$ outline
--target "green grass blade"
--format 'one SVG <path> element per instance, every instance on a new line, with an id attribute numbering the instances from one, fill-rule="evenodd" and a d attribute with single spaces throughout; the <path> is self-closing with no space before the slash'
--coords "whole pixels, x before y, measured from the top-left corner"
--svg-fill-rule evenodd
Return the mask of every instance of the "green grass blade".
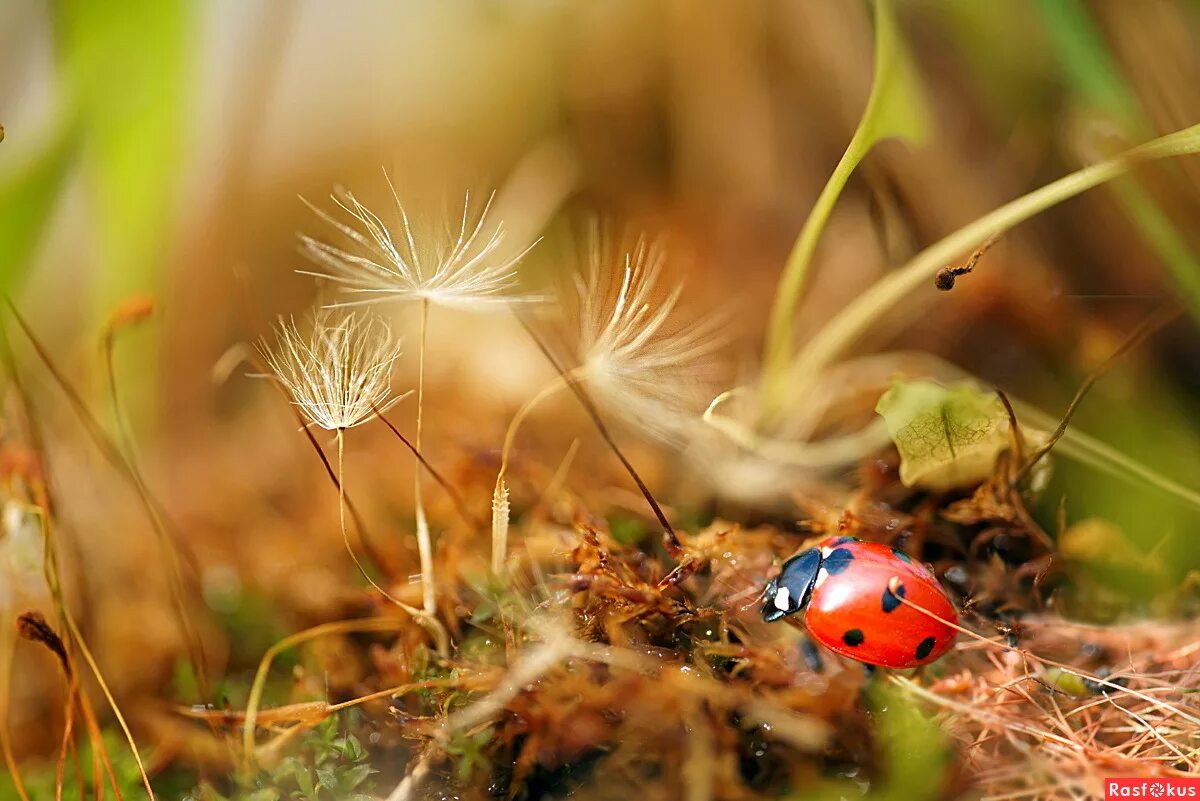
<path id="1" fill-rule="evenodd" d="M 1067 430 L 1062 439 L 1056 444 L 1053 452 L 1075 460 L 1105 474 L 1124 481 L 1131 481 L 1174 497 L 1194 509 L 1200 510 L 1200 492 L 1174 480 L 1123 453 L 1119 450 L 1073 427 Z M 1031 405 L 1013 400 L 1020 421 L 1045 430 L 1052 430 L 1060 422 L 1055 417 Z"/>
<path id="2" fill-rule="evenodd" d="M 1112 57 L 1094 20 L 1080 0 L 1037 0 L 1036 6 L 1041 15 L 1068 80 L 1075 92 L 1089 104 L 1131 129 L 1131 133 L 1144 133 L 1148 127 L 1136 100 L 1126 85 L 1118 65 Z"/>
<path id="3" fill-rule="evenodd" d="M 812 379 L 850 349 L 869 329 L 874 321 L 918 288 L 925 286 L 932 291 L 932 281 L 937 271 L 955 258 L 969 252 L 991 236 L 999 234 L 1065 200 L 1124 175 L 1138 163 L 1200 152 L 1200 124 L 1159 138 L 1116 157 L 1079 170 L 1008 203 L 950 234 L 918 254 L 905 265 L 882 278 L 845 307 L 819 331 L 795 359 L 790 368 L 789 396 L 794 398 L 807 392 Z"/>
<path id="4" fill-rule="evenodd" d="M 887 138 L 899 138 L 915 143 L 923 141 L 926 135 L 927 110 L 917 74 L 898 32 L 889 0 L 875 0 L 875 68 L 872 88 L 862 118 L 850 142 L 804 224 L 785 266 L 774 299 L 768 326 L 764 356 L 764 382 L 767 406 L 774 406 L 779 398 L 780 383 L 791 355 L 795 311 L 803 291 L 809 267 L 819 240 L 839 197 L 855 168 L 877 143 Z"/>
<path id="5" fill-rule="evenodd" d="M 76 152 L 77 139 L 75 125 L 63 122 L 50 134 L 40 150 L 0 179 L 0 293 L 9 294 L 17 289 L 35 254 L 43 232 L 56 205 Z"/>
<path id="6" fill-rule="evenodd" d="M 1131 137 L 1144 138 L 1151 134 L 1151 126 L 1088 10 L 1079 0 L 1038 0 L 1037 4 L 1071 91 L 1084 103 L 1113 120 Z M 1120 181 L 1115 186 L 1117 196 L 1150 247 L 1167 267 L 1189 303 L 1194 316 L 1200 316 L 1200 261 L 1170 219 L 1149 194 L 1136 181 Z"/>
<path id="7" fill-rule="evenodd" d="M 98 331 L 116 304 L 136 292 L 158 295 L 163 282 L 165 247 L 176 210 L 173 200 L 183 138 L 191 6 L 189 0 L 156 0 L 152 2 L 98 3 L 88 0 L 63 0 L 55 4 L 54 20 L 63 95 L 76 100 L 80 116 L 86 184 L 91 207 L 93 329 Z M 153 401 L 156 354 L 151 342 L 140 336 L 121 362 L 137 369 L 122 372 L 119 381 L 132 419 L 144 420 Z"/>

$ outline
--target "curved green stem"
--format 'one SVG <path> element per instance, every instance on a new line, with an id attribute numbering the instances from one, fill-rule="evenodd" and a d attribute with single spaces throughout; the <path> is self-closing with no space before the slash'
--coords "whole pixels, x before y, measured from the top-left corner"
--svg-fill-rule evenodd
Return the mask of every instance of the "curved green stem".
<path id="1" fill-rule="evenodd" d="M 255 765 L 255 733 L 257 716 L 272 662 L 281 653 L 303 643 L 324 635 L 348 632 L 368 632 L 397 630 L 408 624 L 406 620 L 379 617 L 360 620 L 340 621 L 322 624 L 285 637 L 268 648 L 261 659 L 249 693 L 243 727 L 243 750 L 246 763 L 249 767 Z"/>
<path id="2" fill-rule="evenodd" d="M 580 368 L 575 368 L 567 373 L 561 374 L 547 384 L 519 408 L 507 428 L 501 454 L 501 462 L 496 481 L 493 496 L 492 541 L 492 571 L 498 574 L 503 568 L 507 558 L 507 543 L 509 506 L 508 501 L 508 488 L 505 480 L 511 452 L 517 432 L 525 419 L 539 404 L 559 390 L 566 387 L 572 378 L 580 373 Z"/>
<path id="3" fill-rule="evenodd" d="M 1127 173 L 1138 163 L 1200 152 L 1200 124 L 1151 141 L 1114 158 L 1079 170 L 1002 206 L 954 232 L 915 256 L 904 266 L 888 274 L 849 303 L 815 335 L 788 368 L 788 397 L 804 397 L 817 375 L 858 341 L 876 320 L 910 293 L 931 281 L 938 270 L 960 254 L 968 252 L 990 237 L 997 235 L 1057 204 Z"/>
<path id="4" fill-rule="evenodd" d="M 892 13 L 890 0 L 875 0 L 875 66 L 870 93 L 860 121 L 842 156 L 807 217 L 785 266 L 774 298 L 765 339 L 763 373 L 763 400 L 769 415 L 778 415 L 787 400 L 786 374 L 792 351 L 793 322 L 811 262 L 821 235 L 851 174 L 877 143 L 891 137 L 919 143 L 925 136 L 926 110 L 916 71 L 909 59 Z"/>

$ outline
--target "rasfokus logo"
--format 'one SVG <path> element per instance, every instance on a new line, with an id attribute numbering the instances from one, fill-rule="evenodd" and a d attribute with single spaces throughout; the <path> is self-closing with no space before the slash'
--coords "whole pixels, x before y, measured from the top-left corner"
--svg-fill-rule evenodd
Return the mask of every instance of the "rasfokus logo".
<path id="1" fill-rule="evenodd" d="M 1200 800 L 1200 778 L 1108 778 L 1104 780 L 1106 801 L 1114 799 L 1196 799 Z"/>

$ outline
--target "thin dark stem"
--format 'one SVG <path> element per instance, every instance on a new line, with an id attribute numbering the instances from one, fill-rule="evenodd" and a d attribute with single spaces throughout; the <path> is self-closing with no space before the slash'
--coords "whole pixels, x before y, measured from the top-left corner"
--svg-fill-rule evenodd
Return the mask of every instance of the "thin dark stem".
<path id="1" fill-rule="evenodd" d="M 472 528 L 482 528 L 482 523 L 473 517 L 468 511 L 463 498 L 457 490 L 421 453 L 418 449 L 373 403 L 371 408 L 375 414 L 414 456 L 431 476 L 445 491 L 450 498 L 458 513 Z"/>
<path id="2" fill-rule="evenodd" d="M 954 268 L 957 274 L 962 274 L 971 273 L 981 258 L 998 240 L 1004 234 L 1001 232 L 988 237 L 971 255 L 968 260 L 963 266 Z"/>
<path id="3" fill-rule="evenodd" d="M 1148 337 L 1176 319 L 1183 310 L 1183 306 L 1176 301 L 1159 308 L 1133 329 L 1109 357 L 1089 374 L 1080 386 L 1068 407 L 1060 423 L 1045 444 L 1035 451 L 1013 476 L 1012 481 L 1014 485 L 1023 479 L 1043 456 L 1044 457 L 1065 434 L 1074 415 L 1085 396 L 1095 384 L 1114 367 L 1121 357 Z"/>
<path id="4" fill-rule="evenodd" d="M 288 406 L 293 412 L 308 441 L 317 455 L 334 487 L 344 499 L 345 506 L 354 521 L 355 528 L 359 535 L 359 541 L 370 560 L 379 568 L 390 574 L 387 563 L 375 548 L 366 533 L 366 528 L 362 517 L 357 507 L 349 497 L 344 495 L 343 486 L 338 474 L 332 463 L 299 411 L 294 405 L 289 402 Z"/>
<path id="5" fill-rule="evenodd" d="M 674 555 L 682 552 L 682 545 L 674 529 L 657 501 L 630 461 L 625 456 L 616 442 L 595 405 L 575 376 L 560 363 L 520 311 L 514 308 L 514 314 L 546 358 L 562 377 L 592 420 L 599 434 L 633 480 L 651 508 L 656 518 L 663 529 L 666 547 Z"/>
<path id="6" fill-rule="evenodd" d="M 1004 499 L 1014 511 L 1022 528 L 1030 535 L 1048 552 L 1054 552 L 1054 542 L 1029 513 L 1016 490 L 1016 482 L 1012 479 L 998 490 L 1008 497 Z M 1002 475 L 1009 474 L 1024 462 L 1024 440 L 1015 411 L 1007 395 L 1001 390 L 996 391 L 1006 411 L 1010 426 L 1011 451 L 999 457 L 1005 461 Z"/>
<path id="7" fill-rule="evenodd" d="M 1016 413 L 1006 393 L 997 388 L 996 393 L 1005 409 L 1010 425 L 1013 457 L 1016 464 L 1021 465 L 1024 460 L 1024 442 Z"/>

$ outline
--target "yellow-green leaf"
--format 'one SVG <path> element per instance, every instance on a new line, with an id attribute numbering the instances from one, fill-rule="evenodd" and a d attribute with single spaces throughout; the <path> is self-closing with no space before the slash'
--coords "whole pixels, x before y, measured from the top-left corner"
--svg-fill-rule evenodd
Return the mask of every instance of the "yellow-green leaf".
<path id="1" fill-rule="evenodd" d="M 1009 421 L 1005 410 L 997 395 L 983 391 L 967 381 L 949 387 L 930 381 L 897 381 L 879 400 L 875 410 L 884 420 L 901 457 L 900 476 L 903 485 L 938 491 L 974 486 L 987 479 L 993 472 L 997 456 L 1009 445 Z"/>

